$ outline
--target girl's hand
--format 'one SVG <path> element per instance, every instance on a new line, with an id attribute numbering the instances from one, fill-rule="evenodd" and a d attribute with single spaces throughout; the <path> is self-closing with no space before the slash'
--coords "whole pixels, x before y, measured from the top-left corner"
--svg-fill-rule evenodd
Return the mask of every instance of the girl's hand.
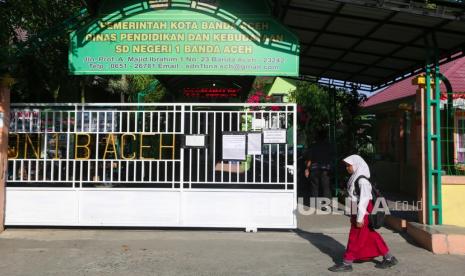
<path id="1" fill-rule="evenodd" d="M 362 228 L 364 224 L 363 222 L 357 222 L 356 225 L 357 228 Z"/>

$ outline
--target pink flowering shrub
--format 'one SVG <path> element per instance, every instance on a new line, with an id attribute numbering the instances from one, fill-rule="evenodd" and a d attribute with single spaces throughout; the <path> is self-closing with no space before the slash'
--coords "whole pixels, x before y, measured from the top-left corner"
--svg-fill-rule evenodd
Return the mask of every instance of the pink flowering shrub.
<path id="1" fill-rule="evenodd" d="M 263 91 L 257 90 L 259 91 L 257 91 L 250 95 L 246 102 L 249 103 L 272 103 L 272 97 L 264 94 Z M 281 110 L 281 107 L 277 106 L 271 106 L 270 110 L 271 109 L 273 111 L 277 111 Z M 259 108 L 257 107 L 253 107 L 250 109 L 256 110 Z"/>

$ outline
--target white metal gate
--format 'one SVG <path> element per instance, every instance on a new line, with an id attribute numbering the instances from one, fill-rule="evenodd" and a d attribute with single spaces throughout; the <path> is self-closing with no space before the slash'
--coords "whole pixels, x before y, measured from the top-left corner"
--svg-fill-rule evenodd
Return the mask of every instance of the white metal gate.
<path id="1" fill-rule="evenodd" d="M 18 104 L 12 106 L 10 125 L 8 174 L 5 225 L 123 226 L 216 227 L 273 228 L 296 228 L 296 190 L 296 106 L 291 104 L 60 104 Z M 247 145 L 244 160 L 224 161 L 225 149 L 229 145 L 226 138 L 233 134 L 245 139 Z M 276 140 L 263 138 L 274 131 L 282 136 Z M 245 148 L 239 147 L 228 150 L 232 154 L 242 154 Z M 263 140 L 252 143 L 251 135 L 262 135 Z M 279 141 L 284 134 L 286 141 Z"/>

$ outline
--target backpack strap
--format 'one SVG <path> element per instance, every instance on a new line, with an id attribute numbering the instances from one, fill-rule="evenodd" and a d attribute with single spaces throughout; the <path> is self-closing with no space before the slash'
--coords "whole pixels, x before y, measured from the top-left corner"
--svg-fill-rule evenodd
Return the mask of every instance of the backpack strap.
<path id="1" fill-rule="evenodd" d="M 358 202 L 360 199 L 360 187 L 359 180 L 362 179 L 366 179 L 370 184 L 372 188 L 371 190 L 373 201 L 376 201 L 377 195 L 377 193 L 373 190 L 375 190 L 372 184 L 371 183 L 370 179 L 363 175 L 360 175 L 354 182 L 354 192 L 358 197 Z"/>

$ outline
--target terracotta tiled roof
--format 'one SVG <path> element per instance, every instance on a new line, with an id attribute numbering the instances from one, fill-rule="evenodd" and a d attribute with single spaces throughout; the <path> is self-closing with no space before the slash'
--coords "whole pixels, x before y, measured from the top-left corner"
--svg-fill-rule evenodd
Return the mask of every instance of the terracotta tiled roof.
<path id="1" fill-rule="evenodd" d="M 416 76 L 412 76 L 412 77 L 396 83 L 368 98 L 368 100 L 362 104 L 362 107 L 369 107 L 388 102 L 404 98 L 415 95 L 416 91 L 418 88 L 417 86 L 412 84 L 412 79 Z M 440 69 L 442 73 L 448 78 L 452 86 L 454 92 L 465 92 L 465 57 L 461 58 L 443 65 L 441 65 Z M 447 92 L 443 83 L 441 86 L 441 92 Z"/>

